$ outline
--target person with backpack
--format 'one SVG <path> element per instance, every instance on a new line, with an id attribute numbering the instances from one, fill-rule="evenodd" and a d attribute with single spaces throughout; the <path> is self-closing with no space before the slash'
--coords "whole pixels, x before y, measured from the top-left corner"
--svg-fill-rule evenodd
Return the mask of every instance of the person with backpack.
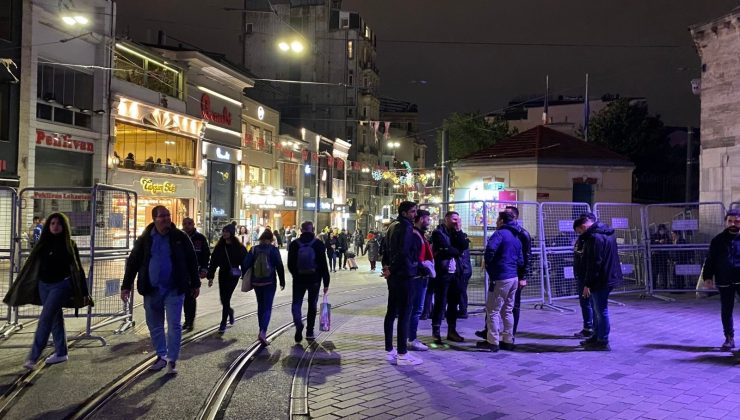
<path id="1" fill-rule="evenodd" d="M 330 277 L 329 269 L 325 255 L 327 251 L 323 242 L 315 237 L 313 221 L 304 221 L 301 225 L 301 235 L 290 244 L 288 251 L 288 269 L 293 278 L 292 316 L 296 330 L 294 339 L 298 343 L 302 342 L 304 326 L 301 309 L 304 297 L 308 291 L 308 307 L 306 329 L 306 339 L 311 340 L 315 338 L 314 330 L 319 293 L 322 281 L 324 295 L 328 292 Z"/>
<path id="2" fill-rule="evenodd" d="M 228 319 L 230 325 L 234 325 L 234 311 L 230 305 L 230 301 L 237 284 L 242 274 L 240 266 L 248 252 L 235 235 L 236 231 L 234 224 L 228 224 L 222 228 L 222 236 L 216 244 L 212 253 L 207 275 L 209 288 L 213 285 L 213 281 L 217 267 L 219 270 L 219 293 L 222 306 L 222 319 L 218 332 L 222 335 L 225 331 Z"/>
<path id="3" fill-rule="evenodd" d="M 242 273 L 252 268 L 251 283 L 256 294 L 259 331 L 258 339 L 265 347 L 269 344 L 266 338 L 267 329 L 270 321 L 272 306 L 277 286 L 277 279 L 279 279 L 281 290 L 285 289 L 285 272 L 279 249 L 272 245 L 274 234 L 269 230 L 265 230 L 260 237 L 258 245 L 254 246 L 246 255 L 241 265 Z"/>

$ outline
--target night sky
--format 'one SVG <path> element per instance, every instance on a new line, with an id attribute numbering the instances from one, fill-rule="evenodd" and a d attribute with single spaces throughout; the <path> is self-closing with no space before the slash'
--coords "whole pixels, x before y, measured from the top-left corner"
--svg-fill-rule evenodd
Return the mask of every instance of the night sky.
<path id="1" fill-rule="evenodd" d="M 543 95 L 545 75 L 549 74 L 551 95 L 583 95 L 585 72 L 590 74 L 590 97 L 598 97 L 605 93 L 647 97 L 651 112 L 660 114 L 667 125 L 699 125 L 699 99 L 691 93 L 689 81 L 700 76 L 700 61 L 693 47 L 687 26 L 718 18 L 740 4 L 740 0 L 627 0 L 615 1 L 573 0 L 528 0 L 506 1 L 480 0 L 453 1 L 443 0 L 344 0 L 342 9 L 359 12 L 378 37 L 378 65 L 380 69 L 382 95 L 419 104 L 421 128 L 430 139 L 444 117 L 453 112 L 480 111 L 484 113 L 501 111 L 511 99 L 521 95 Z M 207 50 L 226 53 L 235 63 L 241 60 L 237 38 L 241 13 L 222 11 L 223 7 L 242 8 L 242 1 L 127 0 L 118 2 L 119 33 L 129 33 L 134 40 L 155 41 L 157 29 L 166 30 L 173 44 L 173 37 L 198 45 Z"/>

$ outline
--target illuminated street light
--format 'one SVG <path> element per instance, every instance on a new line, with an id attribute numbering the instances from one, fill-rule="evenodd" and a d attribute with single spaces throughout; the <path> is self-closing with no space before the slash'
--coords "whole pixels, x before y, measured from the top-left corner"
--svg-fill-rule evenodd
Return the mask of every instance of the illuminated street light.
<path id="1" fill-rule="evenodd" d="M 302 52 L 304 48 L 303 44 L 298 41 L 293 41 L 290 46 L 291 46 L 291 50 L 296 53 L 298 53 Z"/>
<path id="2" fill-rule="evenodd" d="M 286 42 L 282 41 L 284 42 L 279 42 L 278 47 L 281 51 L 286 52 L 290 50 L 290 45 Z"/>
<path id="3" fill-rule="evenodd" d="M 76 15 L 74 16 L 63 16 L 62 19 L 64 23 L 70 26 L 73 26 L 78 24 L 81 25 L 86 25 L 89 23 L 89 19 L 86 17 L 80 15 Z"/>
<path id="4" fill-rule="evenodd" d="M 71 17 L 67 16 L 65 16 L 61 19 L 68 25 L 74 25 L 77 23 L 75 19 Z"/>

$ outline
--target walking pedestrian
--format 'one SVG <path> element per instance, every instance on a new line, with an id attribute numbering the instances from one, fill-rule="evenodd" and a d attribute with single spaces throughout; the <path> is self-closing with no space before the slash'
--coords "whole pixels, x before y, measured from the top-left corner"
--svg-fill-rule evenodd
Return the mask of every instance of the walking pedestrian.
<path id="1" fill-rule="evenodd" d="M 589 338 L 581 342 L 586 350 L 605 351 L 611 350 L 609 343 L 610 323 L 608 308 L 609 295 L 614 288 L 622 283 L 623 279 L 614 229 L 596 220 L 594 214 L 584 214 L 574 222 L 574 228 L 576 232 L 583 231 L 584 238 L 583 253 L 583 262 L 585 269 L 584 281 L 585 285 L 582 291 L 582 297 L 590 298 L 594 316 L 594 334 Z"/>
<path id="2" fill-rule="evenodd" d="M 354 233 L 352 238 L 352 242 L 354 246 L 355 255 L 359 257 L 361 254 L 365 254 L 363 253 L 364 245 L 364 237 L 361 230 L 357 229 Z"/>
<path id="3" fill-rule="evenodd" d="M 243 273 L 252 268 L 251 283 L 255 292 L 257 302 L 258 324 L 259 328 L 258 339 L 265 346 L 269 345 L 266 337 L 266 333 L 270 322 L 272 306 L 277 286 L 277 281 L 279 277 L 281 292 L 285 287 L 285 272 L 279 249 L 272 245 L 274 233 L 266 229 L 261 236 L 258 245 L 254 247 L 246 254 L 241 266 Z"/>
<path id="4" fill-rule="evenodd" d="M 197 258 L 200 280 L 206 278 L 210 257 L 210 248 L 206 237 L 196 230 L 193 218 L 187 217 L 182 220 L 183 231 L 188 235 L 193 245 Z M 182 328 L 185 333 L 194 330 L 194 322 L 197 308 L 196 299 L 191 293 L 185 293 L 184 308 L 185 320 Z"/>
<path id="5" fill-rule="evenodd" d="M 735 299 L 735 295 L 740 296 L 740 210 L 733 209 L 728 211 L 725 218 L 726 228 L 712 239 L 708 255 L 704 264 L 703 277 L 706 287 L 716 286 L 719 291 L 721 304 L 721 319 L 725 337 L 725 341 L 722 346 L 722 350 L 731 350 L 735 347 L 733 314 Z"/>
<path id="6" fill-rule="evenodd" d="M 319 293 L 322 281 L 324 295 L 329 291 L 330 275 L 327 260 L 324 256 L 327 251 L 323 242 L 315 237 L 313 221 L 304 221 L 301 225 L 301 234 L 297 239 L 292 241 L 288 251 L 288 267 L 293 279 L 292 317 L 296 330 L 294 339 L 298 343 L 302 341 L 304 327 L 301 309 L 304 297 L 308 292 L 308 306 L 306 328 L 306 339 L 311 340 L 315 339 L 314 329 Z"/>
<path id="7" fill-rule="evenodd" d="M 23 367 L 30 370 L 34 368 L 51 335 L 54 343 L 54 353 L 45 360 L 46 364 L 51 365 L 68 361 L 68 351 L 63 313 L 63 308 L 80 308 L 92 305 L 83 268 L 76 243 L 71 238 L 69 221 L 63 213 L 54 213 L 48 216 L 38 239 L 25 262 L 18 276 L 11 286 L 3 301 L 10 306 L 19 306 L 29 304 L 42 306 L 31 349 Z"/>
<path id="8" fill-rule="evenodd" d="M 431 239 L 432 248 L 434 253 L 435 269 L 437 276 L 432 282 L 434 289 L 434 304 L 432 310 L 432 334 L 438 344 L 442 342 L 440 330 L 442 319 L 446 315 L 448 330 L 447 339 L 454 342 L 463 342 L 464 338 L 459 334 L 456 328 L 458 313 L 458 307 L 460 299 L 459 280 L 462 270 L 460 258 L 463 253 L 470 246 L 461 227 L 460 214 L 452 210 L 446 213 L 443 221 L 432 234 Z"/>
<path id="9" fill-rule="evenodd" d="M 484 257 L 486 270 L 489 277 L 489 283 L 494 283 L 489 289 L 486 299 L 486 318 L 487 336 L 485 341 L 478 342 L 475 346 L 496 352 L 500 349 L 507 350 L 514 350 L 513 327 L 514 320 L 513 311 L 515 296 L 519 281 L 518 274 L 524 265 L 521 241 L 518 239 L 519 231 L 512 213 L 504 211 L 498 214 L 496 231 L 492 234 L 487 243 Z"/>
<path id="10" fill-rule="evenodd" d="M 336 272 L 337 266 L 337 238 L 334 232 L 328 232 L 325 237 L 325 247 L 327 256 L 329 261 L 329 265 L 332 272 Z"/>
<path id="11" fill-rule="evenodd" d="M 594 316 L 590 297 L 584 297 L 582 291 L 585 286 L 586 268 L 584 254 L 585 241 L 586 237 L 584 234 L 586 229 L 581 226 L 575 226 L 574 222 L 574 230 L 578 237 L 574 245 L 573 267 L 574 275 L 576 280 L 579 303 L 582 317 L 582 329 L 574 334 L 574 338 L 588 339 L 594 335 Z"/>
<path id="12" fill-rule="evenodd" d="M 41 233 L 42 233 L 45 221 L 42 217 L 34 217 L 33 219 L 34 225 L 31 234 L 30 247 L 32 248 L 39 241 Z"/>
<path id="13" fill-rule="evenodd" d="M 371 233 L 368 235 L 368 239 L 365 246 L 364 252 L 367 254 L 370 265 L 370 270 L 375 271 L 376 267 L 376 263 L 380 256 L 380 245 L 378 241 L 376 236 Z"/>
<path id="14" fill-rule="evenodd" d="M 415 365 L 422 364 L 422 360 L 408 353 L 408 334 L 412 303 L 411 301 L 412 287 L 411 282 L 418 276 L 420 247 L 418 242 L 414 240 L 413 221 L 417 212 L 416 202 L 404 201 L 398 206 L 398 217 L 389 225 L 384 243 L 383 266 L 383 274 L 387 281 L 388 287 L 388 297 L 387 310 L 384 321 L 385 349 L 387 353 L 388 360 L 398 365 Z M 393 349 L 393 324 L 397 317 L 397 349 Z"/>
<path id="15" fill-rule="evenodd" d="M 343 228 L 337 237 L 337 248 L 338 264 L 340 269 L 347 269 L 346 253 L 349 249 L 349 239 L 346 230 Z"/>
<path id="16" fill-rule="evenodd" d="M 429 279 L 433 279 L 436 275 L 434 268 L 434 261 L 431 245 L 426 239 L 425 234 L 430 224 L 430 213 L 425 210 L 418 210 L 414 219 L 414 233 L 413 238 L 418 242 L 417 246 L 420 250 L 419 255 L 419 264 L 417 277 L 411 280 L 411 312 L 409 326 L 408 341 L 409 339 L 408 349 L 416 351 L 428 351 L 428 346 L 419 340 L 417 334 L 419 321 L 423 310 L 425 306 L 425 300 Z"/>
<path id="17" fill-rule="evenodd" d="M 251 239 L 248 230 L 246 226 L 238 226 L 237 231 L 237 236 L 240 242 L 245 248 L 249 248 L 251 244 Z"/>
<path id="18" fill-rule="evenodd" d="M 144 298 L 145 317 L 153 346 L 158 357 L 149 369 L 155 372 L 168 366 L 168 373 L 177 374 L 176 363 L 179 356 L 182 335 L 181 318 L 185 294 L 190 293 L 197 299 L 201 283 L 199 278 L 197 257 L 192 244 L 186 233 L 178 229 L 171 219 L 170 211 L 164 206 L 158 205 L 152 209 L 153 222 L 147 226 L 142 234 L 135 242 L 127 261 L 121 289 L 121 299 L 126 303 L 129 299 L 134 280 L 138 275 L 137 290 Z M 164 328 L 165 316 L 168 325 L 166 335 Z"/>
<path id="19" fill-rule="evenodd" d="M 222 228 L 222 236 L 216 244 L 212 253 L 207 275 L 209 288 L 213 285 L 216 270 L 218 267 L 219 273 L 219 294 L 222 307 L 222 317 L 218 332 L 224 335 L 228 321 L 229 325 L 233 325 L 235 321 L 234 316 L 234 311 L 230 304 L 231 298 L 241 276 L 243 271 L 240 267 L 247 253 L 246 249 L 238 240 L 235 236 L 235 227 L 231 223 Z"/>

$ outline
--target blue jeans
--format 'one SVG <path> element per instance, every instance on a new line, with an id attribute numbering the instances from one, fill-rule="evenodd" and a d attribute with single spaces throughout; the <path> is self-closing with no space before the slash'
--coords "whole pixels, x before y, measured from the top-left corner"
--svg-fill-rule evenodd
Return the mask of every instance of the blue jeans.
<path id="1" fill-rule="evenodd" d="M 609 295 L 613 288 L 608 286 L 607 288 L 597 291 L 591 291 L 591 303 L 593 307 L 595 334 L 596 340 L 600 342 L 608 342 L 610 330 L 610 324 L 608 310 L 608 303 Z"/>
<path id="2" fill-rule="evenodd" d="M 144 304 L 146 321 L 150 334 L 152 344 L 155 349 L 158 356 L 167 359 L 172 362 L 178 360 L 180 349 L 182 332 L 181 319 L 185 294 L 181 294 L 175 289 L 164 291 L 156 288 L 151 294 L 144 296 Z M 167 322 L 167 331 L 166 338 L 164 329 L 165 315 Z"/>
<path id="3" fill-rule="evenodd" d="M 46 346 L 50 333 L 53 337 L 55 352 L 57 356 L 64 356 L 68 353 L 64 323 L 62 306 L 69 298 L 72 292 L 69 278 L 56 283 L 46 283 L 40 280 L 38 285 L 40 297 L 43 307 L 40 315 L 31 350 L 28 359 L 33 362 L 37 361 Z"/>
<path id="4" fill-rule="evenodd" d="M 408 340 L 413 341 L 417 339 L 417 332 L 419 320 L 424 308 L 428 279 L 425 278 L 416 279 L 410 280 L 411 286 L 411 315 L 409 325 Z"/>
<path id="5" fill-rule="evenodd" d="M 255 286 L 254 289 L 257 301 L 258 322 L 259 328 L 261 332 L 266 332 L 270 321 L 272 306 L 277 286 L 276 282 L 271 284 L 263 286 Z"/>
<path id="6" fill-rule="evenodd" d="M 594 323 L 592 306 L 590 298 L 583 298 L 583 290 L 585 285 L 582 280 L 578 279 L 577 284 L 578 289 L 577 292 L 579 299 L 579 303 L 581 310 L 583 322 L 583 329 L 588 330 L 593 330 Z"/>

